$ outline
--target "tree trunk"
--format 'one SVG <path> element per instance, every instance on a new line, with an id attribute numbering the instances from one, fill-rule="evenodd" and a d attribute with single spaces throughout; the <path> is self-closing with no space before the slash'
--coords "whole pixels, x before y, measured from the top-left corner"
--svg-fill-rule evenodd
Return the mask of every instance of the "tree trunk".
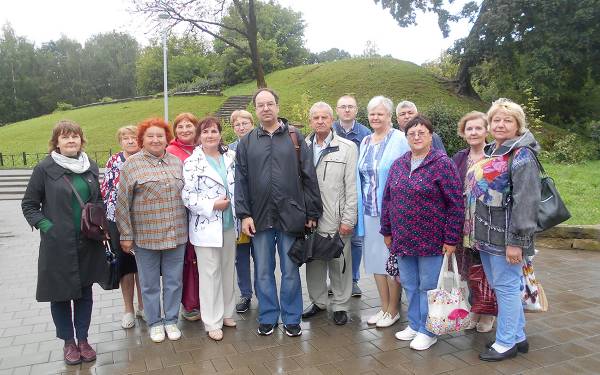
<path id="1" fill-rule="evenodd" d="M 479 47 L 479 39 L 489 7 L 489 0 L 483 0 L 480 9 L 479 13 L 473 25 L 473 26 L 465 40 L 463 54 L 461 58 L 456 78 L 457 86 L 457 94 L 476 98 L 480 99 L 478 95 L 475 91 L 471 83 L 471 77 L 470 68 L 473 67 L 483 59 L 485 53 Z"/>
<path id="2" fill-rule="evenodd" d="M 256 79 L 257 87 L 260 88 L 267 87 L 265 79 L 263 67 L 260 56 L 258 48 L 257 37 L 257 29 L 256 16 L 254 4 L 254 0 L 250 0 L 248 4 L 248 41 L 252 64 Z"/>

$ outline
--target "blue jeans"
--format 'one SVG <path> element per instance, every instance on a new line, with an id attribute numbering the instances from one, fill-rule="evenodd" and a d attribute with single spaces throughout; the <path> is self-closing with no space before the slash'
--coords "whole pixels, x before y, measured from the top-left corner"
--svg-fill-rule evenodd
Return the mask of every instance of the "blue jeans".
<path id="1" fill-rule="evenodd" d="M 179 311 L 182 293 L 182 282 L 183 266 L 186 244 L 182 244 L 173 249 L 157 250 L 146 249 L 135 246 L 136 259 L 144 308 L 145 319 L 149 327 L 164 324 L 176 324 L 178 320 Z M 161 308 L 160 304 L 161 290 L 161 273 L 162 275 L 162 293 L 163 301 L 164 319 L 161 318 Z"/>
<path id="2" fill-rule="evenodd" d="M 294 241 L 294 237 L 274 229 L 268 229 L 256 233 L 252 240 L 254 251 L 255 281 L 255 289 L 258 300 L 259 312 L 258 320 L 260 324 L 276 324 L 279 320 L 279 315 L 284 324 L 300 324 L 303 304 L 299 267 L 288 257 L 287 253 Z M 280 297 L 278 298 L 276 282 L 274 273 L 276 265 L 275 254 L 276 246 L 279 253 L 279 262 L 281 273 Z"/>
<path id="3" fill-rule="evenodd" d="M 523 309 L 520 289 L 522 273 L 522 263 L 516 264 L 511 264 L 507 262 L 505 256 L 498 256 L 489 254 L 484 252 L 480 252 L 481 259 L 485 274 L 491 287 L 495 292 L 498 304 L 497 326 L 496 333 L 496 343 L 506 347 L 511 348 L 517 343 L 524 341 L 526 338 L 525 329 L 525 317 Z"/>
<path id="4" fill-rule="evenodd" d="M 244 244 L 236 244 L 236 252 L 235 265 L 237 276 L 237 283 L 242 297 L 251 298 L 253 293 L 252 288 L 252 284 L 250 268 L 250 257 L 254 258 L 252 243 L 248 243 Z"/>
<path id="5" fill-rule="evenodd" d="M 56 329 L 56 334 L 58 338 L 66 341 L 74 338 L 76 332 L 77 340 L 87 340 L 89 327 L 91 322 L 92 309 L 93 305 L 92 290 L 92 284 L 82 288 L 81 298 L 72 301 L 73 307 L 70 300 L 68 301 L 50 302 L 51 313 Z"/>
<path id="6" fill-rule="evenodd" d="M 352 264 L 353 282 L 355 283 L 359 281 L 360 277 L 360 265 L 362 257 L 363 240 L 364 236 L 357 236 L 356 234 L 352 236 L 351 242 Z"/>
<path id="7" fill-rule="evenodd" d="M 401 283 L 405 291 L 408 301 L 408 316 L 409 326 L 414 330 L 432 337 L 435 335 L 426 329 L 426 323 L 428 311 L 427 291 L 437 288 L 437 283 L 443 260 L 443 256 L 398 256 L 398 265 Z"/>

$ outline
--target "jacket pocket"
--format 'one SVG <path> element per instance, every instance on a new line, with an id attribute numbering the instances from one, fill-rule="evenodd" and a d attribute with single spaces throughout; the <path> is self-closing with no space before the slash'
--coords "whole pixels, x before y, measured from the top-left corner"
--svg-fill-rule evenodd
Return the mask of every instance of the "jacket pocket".
<path id="1" fill-rule="evenodd" d="M 504 207 L 496 207 L 485 205 L 482 201 L 476 200 L 475 219 L 475 239 L 481 241 L 498 246 L 505 246 L 506 242 L 506 231 L 507 213 Z"/>
<path id="2" fill-rule="evenodd" d="M 279 208 L 280 223 L 283 231 L 290 233 L 297 233 L 299 234 L 304 232 L 304 227 L 306 220 L 306 212 L 304 208 L 298 203 L 291 199 L 280 201 Z"/>
<path id="3" fill-rule="evenodd" d="M 323 177 L 323 181 L 331 181 L 338 182 L 343 180 L 346 163 L 342 161 L 333 160 L 325 161 Z"/>

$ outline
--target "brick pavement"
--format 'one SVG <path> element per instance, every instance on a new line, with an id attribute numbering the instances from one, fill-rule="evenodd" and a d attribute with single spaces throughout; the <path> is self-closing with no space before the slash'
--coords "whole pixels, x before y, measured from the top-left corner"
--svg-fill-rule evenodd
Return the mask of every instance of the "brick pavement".
<path id="1" fill-rule="evenodd" d="M 89 338 L 99 354 L 96 362 L 68 367 L 62 362 L 62 342 L 56 338 L 48 304 L 35 302 L 36 265 L 38 234 L 31 231 L 22 217 L 18 201 L 0 201 L 0 357 L 0 374 L 53 374 L 57 373 L 108 374 L 150 373 L 155 374 L 262 374 L 281 373 L 304 374 L 515 374 L 561 374 L 600 373 L 600 253 L 566 250 L 543 249 L 535 264 L 538 277 L 542 280 L 550 303 L 550 311 L 543 314 L 527 314 L 531 351 L 515 359 L 493 364 L 478 361 L 477 354 L 493 335 L 470 332 L 444 336 L 428 351 L 416 352 L 408 348 L 408 343 L 396 340 L 393 334 L 406 324 L 406 305 L 402 310 L 402 321 L 391 328 L 379 329 L 367 327 L 366 318 L 377 310 L 377 292 L 371 278 L 360 281 L 364 296 L 352 299 L 351 322 L 343 327 L 336 326 L 323 314 L 303 323 L 303 336 L 290 339 L 279 329 L 271 337 L 257 337 L 256 332 L 256 301 L 248 313 L 238 317 L 238 328 L 225 330 L 224 340 L 218 343 L 207 338 L 200 322 L 179 322 L 184 336 L 180 341 L 155 344 L 149 340 L 147 327 L 140 321 L 132 330 L 123 330 L 120 326 L 122 303 L 120 291 L 106 292 L 95 286 L 94 308 Z"/>

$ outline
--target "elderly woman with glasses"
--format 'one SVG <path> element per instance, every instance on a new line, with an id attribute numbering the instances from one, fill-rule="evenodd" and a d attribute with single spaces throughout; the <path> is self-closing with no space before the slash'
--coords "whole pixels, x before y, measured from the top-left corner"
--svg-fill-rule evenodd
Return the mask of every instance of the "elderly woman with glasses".
<path id="1" fill-rule="evenodd" d="M 395 160 L 409 150 L 405 135 L 392 127 L 392 118 L 393 104 L 391 100 L 382 96 L 376 96 L 370 100 L 367 106 L 369 122 L 374 132 L 370 135 L 366 136 L 361 143 L 357 167 L 358 217 L 357 236 L 364 236 L 363 260 L 365 272 L 374 275 L 381 303 L 381 309 L 374 315 L 368 318 L 367 323 L 379 327 L 389 327 L 398 321 L 400 317 L 398 307 L 401 294 L 401 288 L 394 278 L 388 275 L 386 268 L 386 264 L 390 255 L 380 231 L 381 227 L 380 220 L 382 211 L 383 193 L 389 170 Z"/>
<path id="2" fill-rule="evenodd" d="M 461 185 L 456 168 L 453 163 L 443 151 L 432 149 L 433 129 L 431 122 L 426 118 L 418 115 L 406 124 L 405 131 L 411 150 L 396 160 L 390 169 L 383 197 L 381 220 L 381 233 L 390 251 L 398 256 L 398 266 L 400 278 L 408 299 L 408 326 L 395 335 L 398 340 L 410 341 L 410 348 L 416 350 L 426 350 L 438 341 L 436 336 L 425 328 L 428 311 L 427 291 L 436 288 L 444 253 L 452 254 L 461 238 L 464 210 Z"/>

